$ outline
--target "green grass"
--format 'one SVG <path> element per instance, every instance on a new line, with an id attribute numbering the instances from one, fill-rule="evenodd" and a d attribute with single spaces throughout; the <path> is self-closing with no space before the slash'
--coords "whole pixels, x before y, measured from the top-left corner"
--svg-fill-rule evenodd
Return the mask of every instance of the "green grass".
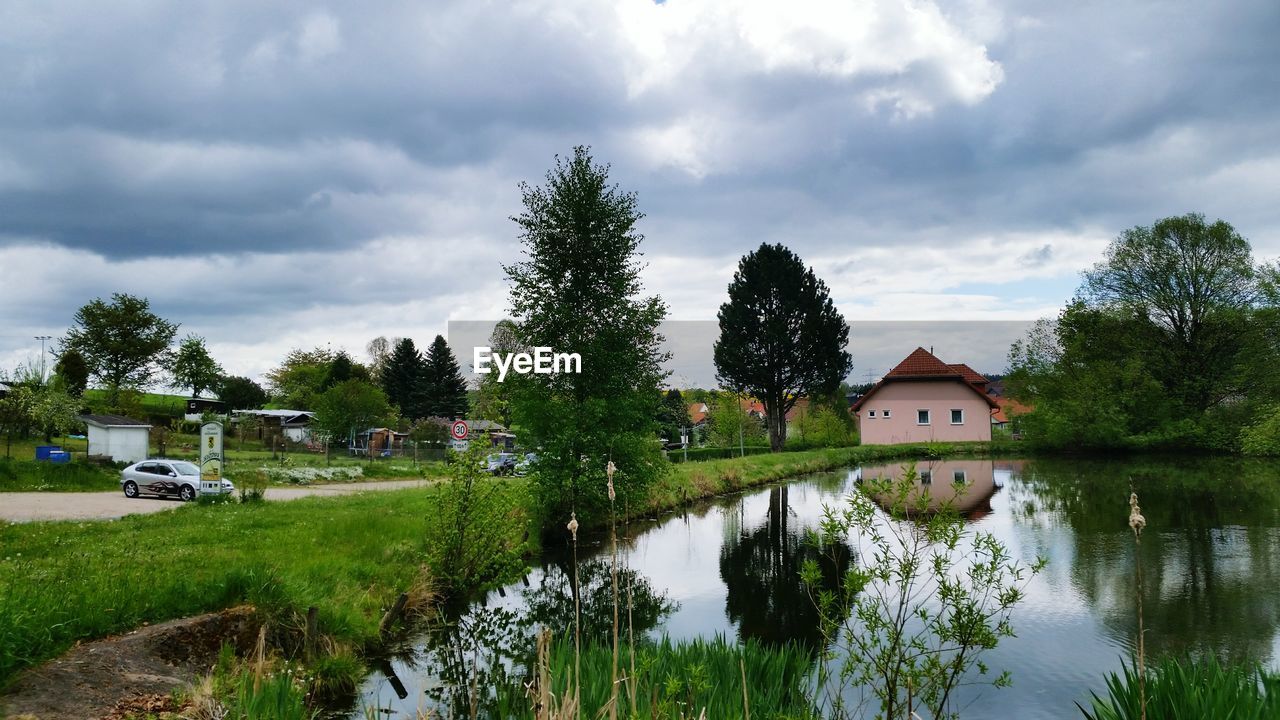
<path id="1" fill-rule="evenodd" d="M 144 415 L 167 415 L 180 418 L 185 414 L 187 397 L 182 395 L 173 395 L 147 392 L 141 394 L 139 404 Z M 83 394 L 83 400 L 88 404 L 92 405 L 96 403 L 105 402 L 107 395 L 107 390 L 94 388 L 85 390 Z"/>
<path id="2" fill-rule="evenodd" d="M 429 542 L 424 518 L 437 511 L 439 486 L 418 489 L 245 505 L 187 505 L 170 512 L 99 522 L 49 522 L 0 526 L 0 685 L 18 670 L 57 655 L 75 643 L 138 627 L 145 622 L 158 622 L 247 603 L 286 619 L 312 605 L 318 607 L 322 631 L 362 652 L 373 645 L 381 612 L 399 592 L 413 584 Z M 974 443 L 952 445 L 872 446 L 775 454 L 677 465 L 653 488 L 646 507 L 632 510 L 637 515 L 668 510 L 692 500 L 804 474 L 868 462 L 969 453 L 1012 453 L 1020 447 Z M 517 540 L 529 529 L 529 484 L 519 478 L 495 481 L 514 518 L 506 530 Z"/>
<path id="3" fill-rule="evenodd" d="M 1202 660 L 1181 660 L 1167 659 L 1146 670 L 1146 718 L 1216 718 L 1236 720 L 1260 720 L 1280 718 L 1280 673 L 1269 671 L 1257 664 L 1223 665 L 1212 657 Z M 1134 666 L 1126 666 L 1121 674 L 1108 674 L 1106 699 L 1093 694 L 1089 709 L 1079 708 L 1086 720 L 1136 720 L 1143 717 L 1137 671 Z"/>
<path id="4" fill-rule="evenodd" d="M 798 646 L 768 647 L 752 640 L 741 644 L 720 637 L 675 643 L 668 639 L 636 646 L 635 708 L 637 717 L 697 718 L 704 708 L 708 719 L 740 720 L 744 717 L 744 672 L 750 716 L 759 718 L 796 719 L 812 717 L 806 695 L 810 656 Z M 612 646 L 592 643 L 583 648 L 580 661 L 582 672 L 580 692 L 582 718 L 600 717 L 610 701 L 612 678 Z M 570 694 L 575 659 L 572 635 L 557 637 L 550 650 L 547 665 L 556 698 Z M 516 688 L 499 689 L 496 715 L 508 718 L 533 718 L 530 701 Z M 631 717 L 632 700 L 628 684 L 619 688 L 619 716 Z M 625 644 L 619 650 L 619 675 L 629 674 L 631 652 Z"/>
<path id="5" fill-rule="evenodd" d="M 20 669 L 60 654 L 77 641 L 92 639 L 152 623 L 248 603 L 287 623 L 312 604 L 319 609 L 319 631 L 362 652 L 376 643 L 378 619 L 398 594 L 414 585 L 429 542 L 425 517 L 436 511 L 437 486 L 419 489 L 377 492 L 337 498 L 306 498 L 283 503 L 202 506 L 193 503 L 169 512 L 98 522 L 56 522 L 0 525 L 0 686 Z M 516 543 L 527 529 L 526 486 L 521 480 L 502 480 L 498 492 L 512 510 L 508 529 Z"/>
<path id="6" fill-rule="evenodd" d="M 112 468 L 93 465 L 80 461 L 63 464 L 25 460 L 7 460 L 0 457 L 0 492 L 20 492 L 41 491 L 58 492 L 119 490 L 119 471 Z"/>

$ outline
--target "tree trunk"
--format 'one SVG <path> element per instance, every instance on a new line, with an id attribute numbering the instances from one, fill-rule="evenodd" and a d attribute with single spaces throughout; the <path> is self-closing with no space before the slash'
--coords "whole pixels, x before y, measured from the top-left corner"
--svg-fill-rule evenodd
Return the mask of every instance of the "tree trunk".
<path id="1" fill-rule="evenodd" d="M 785 416 L 780 412 L 771 413 L 767 420 L 771 451 L 774 452 L 780 452 L 784 449 L 786 432 L 785 421 Z"/>

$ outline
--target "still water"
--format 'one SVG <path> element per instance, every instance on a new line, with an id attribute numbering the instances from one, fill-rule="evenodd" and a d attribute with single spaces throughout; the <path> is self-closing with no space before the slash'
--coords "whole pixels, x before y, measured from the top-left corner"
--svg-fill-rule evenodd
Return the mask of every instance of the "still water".
<path id="1" fill-rule="evenodd" d="M 963 476 L 969 489 L 957 500 L 973 527 L 995 534 L 1024 563 L 1046 556 L 1049 566 L 1031 582 L 1012 619 L 1016 634 L 983 658 L 995 671 L 1012 670 L 1012 688 L 971 690 L 961 699 L 962 717 L 1077 718 L 1091 690 L 1101 690 L 1106 672 L 1118 669 L 1131 652 L 1136 632 L 1135 560 L 1142 564 L 1148 655 L 1191 652 L 1280 663 L 1280 464 L 1227 458 L 1146 458 L 1138 459 L 1074 459 L 921 461 L 935 492 Z M 706 502 L 678 513 L 628 526 L 619 546 L 634 596 L 633 625 L 648 636 L 753 638 L 763 641 L 817 644 L 816 613 L 798 578 L 801 562 L 812 549 L 802 541 L 805 531 L 816 527 L 824 505 L 840 504 L 861 476 L 891 476 L 902 471 L 896 463 L 818 474 Z M 484 666 L 520 667 L 534 625 L 567 628 L 572 623 L 571 560 L 567 548 L 547 547 L 545 561 L 526 578 L 476 604 L 450 636 L 427 638 L 366 680 L 355 717 L 364 717 L 364 708 L 380 708 L 382 717 L 411 718 L 418 709 L 438 706 L 454 686 Z M 585 538 L 579 550 L 584 633 L 606 637 L 612 621 L 607 537 Z M 1127 523 L 1130 486 L 1138 491 L 1147 524 L 1138 558 Z"/>

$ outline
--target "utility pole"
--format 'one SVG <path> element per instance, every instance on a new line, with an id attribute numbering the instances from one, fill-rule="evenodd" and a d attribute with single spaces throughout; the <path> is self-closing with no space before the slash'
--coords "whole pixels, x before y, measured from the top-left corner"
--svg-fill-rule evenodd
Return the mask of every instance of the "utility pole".
<path id="1" fill-rule="evenodd" d="M 41 336 L 34 336 L 34 339 L 40 340 L 41 344 L 40 369 L 40 378 L 42 385 L 46 379 L 45 373 L 46 371 L 46 341 L 51 340 L 53 336 L 43 335 Z"/>

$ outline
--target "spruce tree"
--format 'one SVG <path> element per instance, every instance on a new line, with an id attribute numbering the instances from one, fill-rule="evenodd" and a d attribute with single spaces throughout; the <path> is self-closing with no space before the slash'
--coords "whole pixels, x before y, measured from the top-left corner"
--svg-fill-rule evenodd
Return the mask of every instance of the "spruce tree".
<path id="1" fill-rule="evenodd" d="M 392 352 L 385 362 L 379 380 L 388 401 L 399 409 L 402 416 L 409 419 L 417 419 L 425 416 L 420 406 L 421 386 L 423 370 L 423 359 L 411 338 L 404 338 L 397 342 Z"/>
<path id="2" fill-rule="evenodd" d="M 426 353 L 419 379 L 418 391 L 421 397 L 420 406 L 425 415 L 452 419 L 457 418 L 465 418 L 468 412 L 467 385 L 460 371 L 460 367 L 445 339 L 441 335 L 437 335 Z"/>

